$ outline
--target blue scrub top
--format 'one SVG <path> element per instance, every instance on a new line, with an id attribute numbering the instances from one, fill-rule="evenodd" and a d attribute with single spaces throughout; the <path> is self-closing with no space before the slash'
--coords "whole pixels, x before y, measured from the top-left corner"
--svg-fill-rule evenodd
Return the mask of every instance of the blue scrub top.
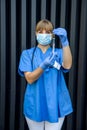
<path id="1" fill-rule="evenodd" d="M 24 97 L 24 115 L 33 120 L 38 122 L 45 121 L 54 122 L 58 122 L 58 118 L 60 117 L 64 117 L 64 116 L 69 114 L 73 111 L 70 96 L 64 79 L 63 72 L 67 72 L 67 70 L 66 70 L 61 67 L 60 70 L 58 70 L 52 67 L 50 67 L 45 70 L 38 80 L 31 84 L 27 83 L 27 85 Z M 51 46 L 46 52 L 47 53 L 43 53 L 39 47 L 36 47 L 33 60 L 33 66 L 32 63 L 32 56 L 34 49 L 35 48 L 27 49 L 29 50 L 24 50 L 21 55 L 18 71 L 21 76 L 24 76 L 24 72 L 31 72 L 37 68 L 38 68 L 45 58 L 49 56 L 49 55 L 52 51 L 52 50 Z M 54 50 L 58 53 L 57 61 L 61 64 L 62 64 L 62 49 L 58 49 Z"/>

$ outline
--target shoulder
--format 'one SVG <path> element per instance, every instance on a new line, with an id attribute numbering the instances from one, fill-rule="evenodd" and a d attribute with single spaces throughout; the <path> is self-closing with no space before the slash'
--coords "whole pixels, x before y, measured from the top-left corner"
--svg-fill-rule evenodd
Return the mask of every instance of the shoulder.
<path id="1" fill-rule="evenodd" d="M 28 55 L 28 56 L 32 54 L 34 50 L 35 47 L 28 49 L 22 51 L 22 55 Z"/>

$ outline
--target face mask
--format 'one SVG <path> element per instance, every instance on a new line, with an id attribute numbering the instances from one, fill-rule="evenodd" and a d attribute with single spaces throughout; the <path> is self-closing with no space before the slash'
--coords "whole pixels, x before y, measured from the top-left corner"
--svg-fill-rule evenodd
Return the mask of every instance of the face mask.
<path id="1" fill-rule="evenodd" d="M 37 34 L 37 37 L 36 37 L 39 44 L 43 45 L 47 45 L 51 43 L 52 39 L 52 34 Z"/>

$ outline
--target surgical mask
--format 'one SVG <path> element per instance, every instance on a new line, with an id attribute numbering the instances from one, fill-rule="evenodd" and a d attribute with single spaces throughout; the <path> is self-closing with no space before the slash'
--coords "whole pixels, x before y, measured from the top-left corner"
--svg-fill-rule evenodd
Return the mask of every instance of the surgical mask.
<path id="1" fill-rule="evenodd" d="M 47 45 L 51 43 L 52 39 L 52 34 L 40 34 L 42 33 L 38 34 L 37 33 L 36 37 L 39 44 L 43 45 Z"/>

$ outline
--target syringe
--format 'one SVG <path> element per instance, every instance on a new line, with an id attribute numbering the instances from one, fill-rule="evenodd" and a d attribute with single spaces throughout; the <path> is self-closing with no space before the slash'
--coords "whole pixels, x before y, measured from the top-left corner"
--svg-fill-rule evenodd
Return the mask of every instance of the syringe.
<path id="1" fill-rule="evenodd" d="M 54 53 L 55 49 L 55 37 L 53 37 L 52 48 L 52 53 Z"/>
<path id="2" fill-rule="evenodd" d="M 53 67 L 59 70 L 61 66 L 55 59 L 55 61 Z M 54 54 L 55 48 L 55 37 L 53 37 L 52 50 L 53 55 Z"/>

